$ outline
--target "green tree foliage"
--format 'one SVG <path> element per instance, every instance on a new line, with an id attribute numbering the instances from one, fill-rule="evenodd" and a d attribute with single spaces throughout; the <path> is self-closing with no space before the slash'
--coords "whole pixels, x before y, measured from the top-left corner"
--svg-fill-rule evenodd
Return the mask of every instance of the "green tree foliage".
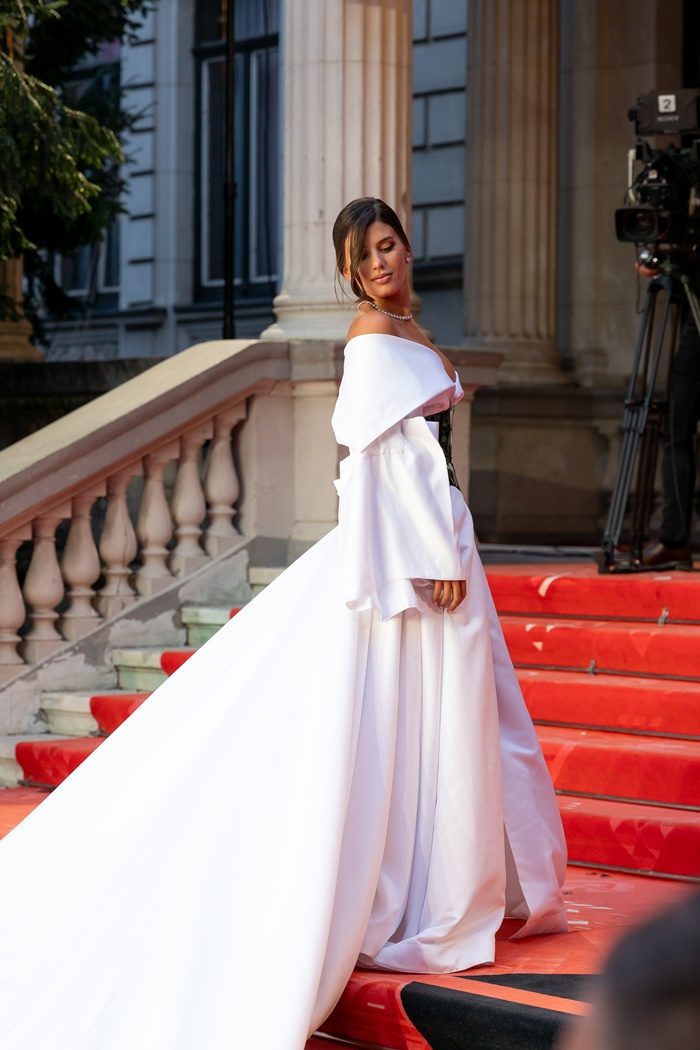
<path id="1" fill-rule="evenodd" d="M 70 253 L 82 245 L 95 243 L 118 212 L 122 184 L 118 168 L 124 159 L 119 139 L 135 118 L 123 110 L 120 85 L 113 67 L 95 67 L 75 99 L 65 87 L 75 68 L 89 56 L 97 55 L 103 45 L 129 37 L 149 3 L 145 0 L 17 0 L 0 0 L 0 255 L 0 259 L 24 253 L 26 274 L 51 311 L 61 312 L 71 303 L 53 283 L 48 252 Z M 29 302 L 27 312 L 34 316 L 33 304 Z"/>

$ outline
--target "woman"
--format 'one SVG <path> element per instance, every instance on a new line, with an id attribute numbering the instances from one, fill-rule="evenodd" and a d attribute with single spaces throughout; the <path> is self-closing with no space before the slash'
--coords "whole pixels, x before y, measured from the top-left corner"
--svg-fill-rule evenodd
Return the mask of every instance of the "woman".
<path id="1" fill-rule="evenodd" d="M 351 450 L 339 469 L 339 523 L 231 620 L 0 845 L 0 1046 L 5 1050 L 231 1049 L 299 1050 L 334 1006 L 355 966 L 443 973 L 493 961 L 495 936 L 505 913 L 525 919 L 523 934 L 566 929 L 559 889 L 564 871 L 564 843 L 553 790 L 505 648 L 473 539 L 469 513 L 438 438 L 449 452 L 449 409 L 462 395 L 458 377 L 410 317 L 408 240 L 395 213 L 379 200 L 362 199 L 341 211 L 334 233 L 340 268 L 363 301 L 349 335 L 344 375 L 332 421 L 337 439 Z"/>

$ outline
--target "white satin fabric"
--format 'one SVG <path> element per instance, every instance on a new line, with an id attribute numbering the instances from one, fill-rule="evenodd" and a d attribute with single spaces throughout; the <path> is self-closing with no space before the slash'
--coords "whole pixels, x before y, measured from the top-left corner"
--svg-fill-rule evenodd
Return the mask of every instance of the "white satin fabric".
<path id="1" fill-rule="evenodd" d="M 494 937 L 505 913 L 527 918 L 523 934 L 566 929 L 561 897 L 566 852 L 555 797 L 505 646 L 473 537 L 470 515 L 458 490 L 450 486 L 434 428 L 414 412 L 461 396 L 430 348 L 391 336 L 361 336 L 348 343 L 344 377 L 333 421 L 337 438 L 351 450 L 341 465 L 339 523 L 219 631 L 0 845 L 0 1041 L 1 1050 L 193 1050 L 257 1046 L 269 1050 L 298 1050 L 336 1003 L 355 965 L 421 972 L 450 972 L 494 960 Z M 456 613 L 435 610 L 428 598 L 432 578 L 468 580 L 468 598 Z"/>

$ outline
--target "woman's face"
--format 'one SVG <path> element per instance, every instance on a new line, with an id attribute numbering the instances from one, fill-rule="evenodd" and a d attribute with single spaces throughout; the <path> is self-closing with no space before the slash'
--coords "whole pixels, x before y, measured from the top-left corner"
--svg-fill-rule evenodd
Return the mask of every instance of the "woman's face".
<path id="1" fill-rule="evenodd" d="M 365 237 L 361 259 L 358 269 L 357 275 L 367 296 L 376 299 L 382 299 L 392 297 L 403 290 L 407 282 L 409 252 L 392 226 L 382 222 L 375 221 L 368 226 Z M 347 278 L 350 274 L 350 259 L 349 246 L 346 242 L 346 267 L 344 273 Z"/>

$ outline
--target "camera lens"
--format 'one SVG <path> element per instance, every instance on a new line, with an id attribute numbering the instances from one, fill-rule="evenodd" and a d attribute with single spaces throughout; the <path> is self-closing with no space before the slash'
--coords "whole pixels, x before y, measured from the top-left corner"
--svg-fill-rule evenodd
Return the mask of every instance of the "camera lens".
<path id="1" fill-rule="evenodd" d="M 628 207 L 615 210 L 616 236 L 620 241 L 635 243 L 648 243 L 657 240 L 660 232 L 659 215 L 654 209 L 646 207 Z"/>

